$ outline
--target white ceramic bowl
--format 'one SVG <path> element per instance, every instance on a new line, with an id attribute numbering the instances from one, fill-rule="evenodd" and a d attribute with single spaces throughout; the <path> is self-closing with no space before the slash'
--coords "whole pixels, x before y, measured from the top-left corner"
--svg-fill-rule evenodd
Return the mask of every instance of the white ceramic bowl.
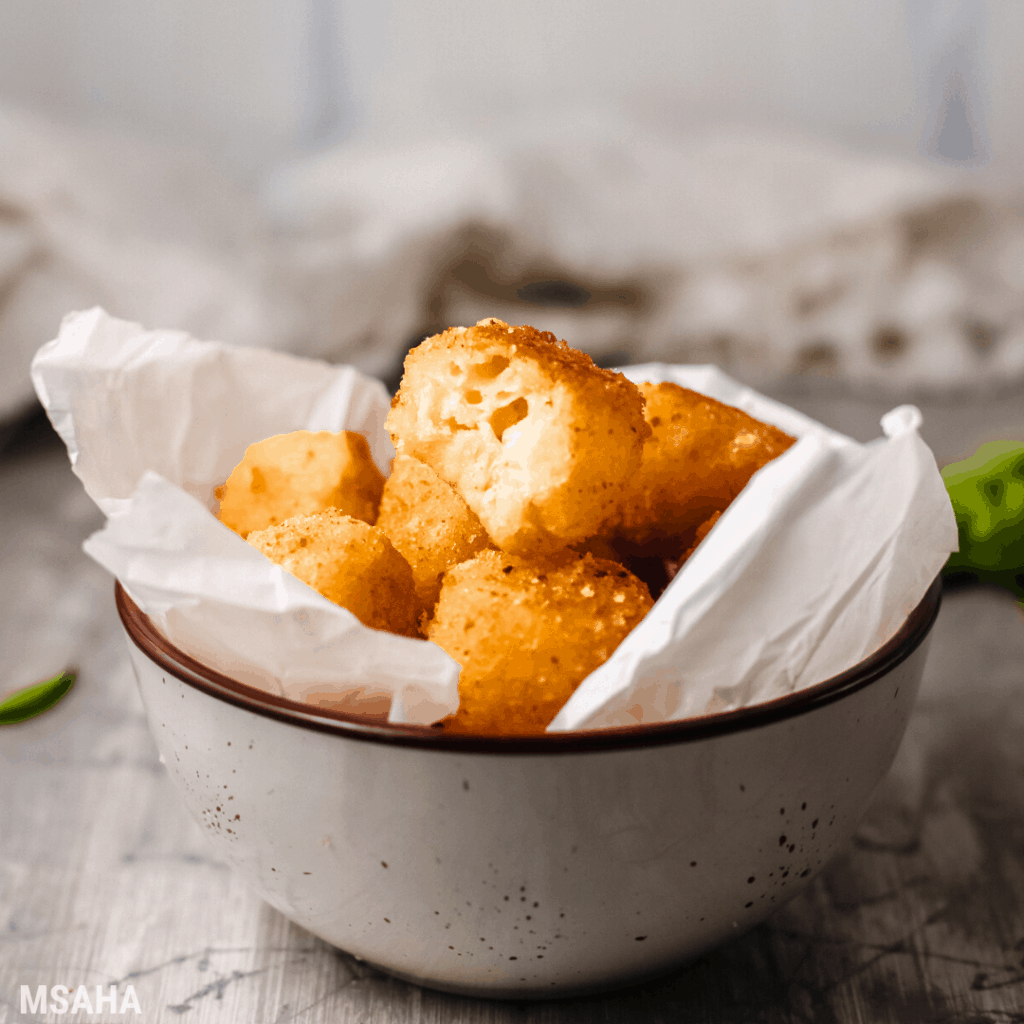
<path id="1" fill-rule="evenodd" d="M 811 881 L 849 840 L 877 785 L 892 762 L 915 700 L 941 592 L 938 579 L 895 637 L 874 655 L 832 680 L 766 704 L 676 723 L 525 738 L 480 739 L 320 710 L 270 695 L 212 672 L 169 644 L 119 587 L 116 596 L 149 722 L 170 774 L 217 849 L 268 903 L 317 936 L 395 975 L 435 988 L 483 997 L 548 998 L 617 987 L 670 969 L 759 922 Z"/>

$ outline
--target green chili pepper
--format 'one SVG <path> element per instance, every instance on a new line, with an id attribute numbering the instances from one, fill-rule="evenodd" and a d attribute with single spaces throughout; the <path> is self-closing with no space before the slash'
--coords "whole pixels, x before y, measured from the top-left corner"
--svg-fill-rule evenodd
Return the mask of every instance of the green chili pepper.
<path id="1" fill-rule="evenodd" d="M 76 677 L 75 670 L 68 670 L 51 679 L 19 690 L 10 695 L 0 703 L 0 725 L 12 724 L 29 719 L 49 709 L 64 697 L 74 684 Z"/>
<path id="2" fill-rule="evenodd" d="M 959 536 L 959 552 L 952 554 L 944 569 L 946 575 L 970 573 L 980 580 L 1004 586 L 1019 598 L 1024 598 L 1024 444 L 1014 441 L 995 441 L 983 445 L 970 458 L 946 467 L 942 474 L 957 520 Z"/>

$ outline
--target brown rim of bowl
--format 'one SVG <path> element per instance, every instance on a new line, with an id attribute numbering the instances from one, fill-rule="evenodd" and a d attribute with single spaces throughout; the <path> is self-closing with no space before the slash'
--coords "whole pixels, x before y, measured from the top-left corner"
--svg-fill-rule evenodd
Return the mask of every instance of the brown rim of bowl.
<path id="1" fill-rule="evenodd" d="M 527 736 L 480 736 L 448 734 L 435 726 L 401 725 L 301 703 L 266 692 L 223 675 L 191 658 L 163 637 L 117 581 L 115 585 L 115 600 L 126 634 L 149 659 L 176 678 L 205 693 L 243 709 L 296 726 L 359 740 L 471 753 L 527 753 L 548 754 L 621 749 L 704 739 L 720 734 L 745 730 L 801 715 L 841 699 L 882 678 L 914 652 L 926 638 L 939 612 L 942 587 L 939 575 L 897 633 L 877 651 L 853 667 L 825 681 L 781 697 L 729 711 L 691 717 L 680 721 Z"/>

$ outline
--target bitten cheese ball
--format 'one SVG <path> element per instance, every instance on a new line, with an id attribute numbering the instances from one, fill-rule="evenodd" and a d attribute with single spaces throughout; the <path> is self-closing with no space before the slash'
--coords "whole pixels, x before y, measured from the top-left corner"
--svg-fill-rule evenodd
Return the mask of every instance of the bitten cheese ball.
<path id="1" fill-rule="evenodd" d="M 469 328 L 452 328 L 423 342 L 408 355 L 401 387 L 392 404 L 387 424 L 398 453 L 421 459 L 460 494 L 500 549 L 523 555 L 549 554 L 611 529 L 620 519 L 623 491 L 641 464 L 643 442 L 651 432 L 643 417 L 643 400 L 637 387 L 620 374 L 597 368 L 588 356 L 528 326 L 513 327 L 493 318 Z"/>
<path id="2" fill-rule="evenodd" d="M 376 525 L 382 530 L 411 566 L 419 600 L 423 608 L 433 608 L 440 591 L 442 574 L 452 566 L 466 560 L 491 544 L 478 518 L 460 497 L 425 464 L 416 459 L 399 455 L 393 460 L 391 474 L 385 482 Z"/>
<path id="3" fill-rule="evenodd" d="M 277 564 L 330 600 L 348 609 L 366 626 L 410 636 L 419 636 L 416 621 L 419 610 L 411 568 L 380 529 L 332 508 L 324 512 L 292 518 L 282 523 L 248 534 L 248 542 Z"/>
<path id="4" fill-rule="evenodd" d="M 356 432 L 296 431 L 270 437 L 248 447 L 243 458 L 217 493 L 220 503 L 218 518 L 242 537 L 298 515 L 305 515 L 333 508 L 371 524 L 375 521 L 385 478 L 374 463 L 366 439 Z"/>
<path id="5" fill-rule="evenodd" d="M 489 549 L 449 570 L 444 576 L 440 598 L 424 634 L 460 663 L 460 707 L 444 724 L 451 732 L 484 734 L 526 734 L 542 732 L 583 679 L 606 660 L 653 605 L 647 587 L 618 563 L 572 554 L 560 566 L 530 561 Z"/>
<path id="6" fill-rule="evenodd" d="M 645 553 L 675 556 L 693 544 L 695 528 L 729 505 L 757 470 L 789 448 L 796 439 L 775 427 L 758 421 L 742 411 L 672 383 L 646 384 L 639 385 L 646 401 L 645 417 L 653 432 L 644 447 L 642 466 L 632 478 L 618 536 Z"/>

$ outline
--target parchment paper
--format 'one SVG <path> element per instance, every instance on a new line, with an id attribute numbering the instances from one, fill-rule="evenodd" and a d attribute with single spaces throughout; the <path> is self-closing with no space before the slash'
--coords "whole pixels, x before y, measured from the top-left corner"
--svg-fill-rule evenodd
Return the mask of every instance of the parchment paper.
<path id="1" fill-rule="evenodd" d="M 579 687 L 548 728 L 553 731 L 664 721 L 760 702 L 830 678 L 868 656 L 894 634 L 922 597 L 958 542 L 955 517 L 931 451 L 917 433 L 922 417 L 914 406 L 902 405 L 882 417 L 883 438 L 862 445 L 742 386 L 713 367 L 675 367 L 655 364 L 626 368 L 633 381 L 673 381 L 737 407 L 798 437 L 797 443 L 758 472 L 735 499 L 650 612 L 609 659 Z"/>
<path id="2" fill-rule="evenodd" d="M 57 339 L 40 349 L 32 365 L 33 382 L 88 492 L 108 517 L 108 525 L 85 543 L 85 550 L 115 575 L 168 639 L 193 656 L 230 676 L 295 699 L 346 701 L 350 706 L 390 699 L 390 721 L 429 723 L 456 709 L 458 665 L 434 644 L 374 631 L 266 559 L 212 515 L 213 493 L 253 441 L 295 429 L 361 431 L 384 473 L 394 452 L 384 428 L 389 399 L 383 386 L 351 369 L 274 353 L 197 341 L 180 332 L 148 331 L 95 310 L 68 316 Z M 797 444 L 754 476 L 647 616 L 606 663 L 583 682 L 549 728 L 554 731 L 660 721 L 764 700 L 829 677 L 869 655 L 896 631 L 958 543 L 955 520 L 933 457 L 917 433 L 921 414 L 904 405 L 882 418 L 885 437 L 864 446 L 738 384 L 715 368 L 650 365 L 627 368 L 631 380 L 671 380 L 727 402 L 800 438 Z"/>
<path id="3" fill-rule="evenodd" d="M 390 698 L 390 721 L 427 724 L 457 708 L 458 665 L 436 645 L 372 630 L 267 559 L 212 515 L 213 494 L 253 441 L 290 430 L 355 430 L 367 435 L 376 464 L 386 472 L 394 452 L 383 426 L 390 401 L 383 385 L 351 369 L 269 351 L 196 341 L 182 332 L 149 331 L 96 310 L 68 315 L 56 340 L 41 348 L 32 364 L 32 377 L 37 393 L 68 448 L 74 471 L 109 520 L 105 528 L 86 540 L 85 551 L 117 577 L 132 598 L 174 645 L 231 677 L 293 699 L 375 707 Z"/>

